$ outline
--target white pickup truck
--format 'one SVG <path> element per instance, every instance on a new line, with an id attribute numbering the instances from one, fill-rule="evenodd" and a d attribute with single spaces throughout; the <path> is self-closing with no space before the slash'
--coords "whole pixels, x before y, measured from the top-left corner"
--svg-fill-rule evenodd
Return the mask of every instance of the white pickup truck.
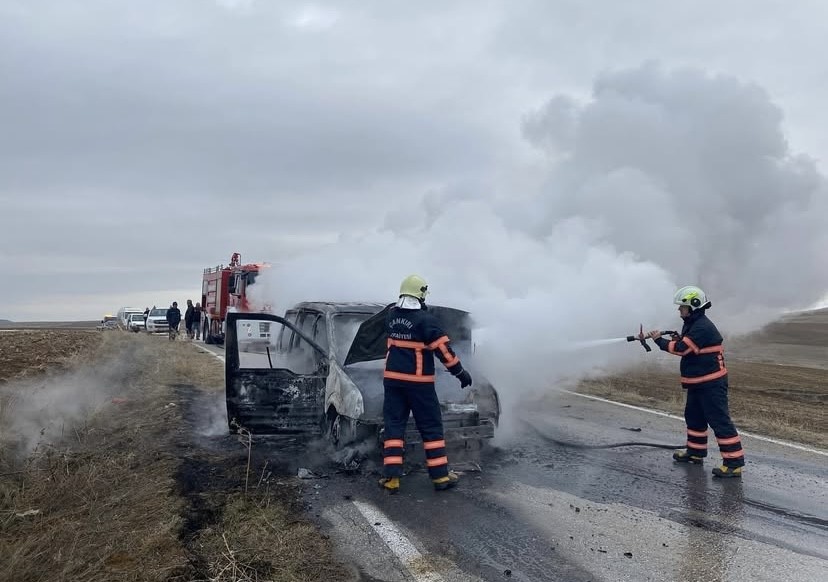
<path id="1" fill-rule="evenodd" d="M 145 329 L 145 324 L 144 320 L 143 313 L 130 313 L 127 318 L 126 327 L 127 330 L 137 333 Z"/>
<path id="2" fill-rule="evenodd" d="M 167 333 L 169 329 L 166 317 L 168 309 L 166 308 L 152 308 L 146 322 L 146 333 Z"/>

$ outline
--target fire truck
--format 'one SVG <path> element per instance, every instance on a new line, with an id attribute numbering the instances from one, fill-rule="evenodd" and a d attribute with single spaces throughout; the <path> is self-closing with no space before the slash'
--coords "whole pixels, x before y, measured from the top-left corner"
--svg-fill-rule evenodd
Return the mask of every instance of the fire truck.
<path id="1" fill-rule="evenodd" d="M 201 306 L 202 304 L 202 331 L 205 344 L 223 344 L 225 335 L 225 319 L 228 311 L 270 313 L 270 305 L 252 305 L 247 295 L 248 286 L 254 284 L 261 271 L 270 265 L 263 263 L 241 264 L 241 254 L 235 251 L 231 257 L 229 266 L 219 265 L 214 268 L 205 268 L 203 272 Z M 269 337 L 269 329 L 256 335 L 265 338 Z"/>

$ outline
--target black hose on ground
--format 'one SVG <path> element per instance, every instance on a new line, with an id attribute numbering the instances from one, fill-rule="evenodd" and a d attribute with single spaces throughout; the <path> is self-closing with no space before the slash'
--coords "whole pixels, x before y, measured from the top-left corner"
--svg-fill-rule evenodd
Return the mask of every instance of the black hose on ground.
<path id="1" fill-rule="evenodd" d="M 530 424 L 528 425 L 545 441 L 564 447 L 580 449 L 609 449 L 630 446 L 638 446 L 658 448 L 672 450 L 685 448 L 686 444 L 676 445 L 667 445 L 667 444 L 632 441 L 606 444 L 600 445 L 589 445 L 558 440 L 551 437 L 543 433 L 534 426 Z"/>

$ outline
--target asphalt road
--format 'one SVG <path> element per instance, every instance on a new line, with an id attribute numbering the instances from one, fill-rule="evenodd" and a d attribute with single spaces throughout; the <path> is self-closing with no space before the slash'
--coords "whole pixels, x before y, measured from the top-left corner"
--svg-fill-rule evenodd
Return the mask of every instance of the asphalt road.
<path id="1" fill-rule="evenodd" d="M 679 445 L 684 439 L 681 420 L 561 392 L 533 408 L 531 413 L 511 414 L 496 439 L 497 449 L 483 458 L 480 471 L 464 472 L 460 485 L 452 491 L 435 493 L 422 469 L 405 476 L 401 493 L 390 497 L 377 487 L 377 465 L 367 460 L 356 474 L 342 474 L 329 458 L 305 456 L 292 461 L 327 477 L 304 481 L 309 514 L 317 519 L 368 580 L 401 581 L 405 580 L 650 581 L 722 582 L 727 581 L 828 581 L 828 457 L 824 452 L 803 450 L 743 435 L 747 464 L 743 480 L 715 480 L 709 471 L 720 461 L 714 445 L 704 467 L 673 464 L 670 450 L 635 447 L 600 450 L 573 449 L 548 440 L 598 444 L 635 440 Z"/>

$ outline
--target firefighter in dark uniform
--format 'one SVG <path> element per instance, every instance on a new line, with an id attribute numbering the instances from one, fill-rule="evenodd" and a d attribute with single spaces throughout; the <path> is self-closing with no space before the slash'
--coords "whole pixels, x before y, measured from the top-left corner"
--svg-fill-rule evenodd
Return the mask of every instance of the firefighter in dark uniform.
<path id="1" fill-rule="evenodd" d="M 428 311 L 424 301 L 427 291 L 426 281 L 417 275 L 411 275 L 402 281 L 398 303 L 390 309 L 386 317 L 387 351 L 384 375 L 384 475 L 379 484 L 390 493 L 398 492 L 403 469 L 404 437 L 409 414 L 413 414 L 417 428 L 422 438 L 428 472 L 436 491 L 450 489 L 456 485 L 459 477 L 449 469 L 445 446 L 441 410 L 435 387 L 435 354 L 452 375 L 459 379 L 462 389 L 472 384 L 472 379 L 452 349 L 449 338 L 433 314 Z"/>
<path id="2" fill-rule="evenodd" d="M 686 450 L 674 453 L 673 457 L 675 461 L 700 464 L 707 455 L 708 443 L 708 425 L 713 430 L 723 461 L 722 465 L 711 470 L 714 476 L 725 478 L 741 478 L 745 460 L 740 438 L 730 416 L 728 405 L 728 373 L 725 365 L 722 336 L 705 312 L 711 305 L 703 290 L 694 286 L 686 286 L 677 291 L 674 298 L 684 322 L 680 335 L 666 340 L 657 329 L 648 334 L 663 351 L 681 356 L 680 369 L 682 386 L 687 392 L 685 411 L 687 439 Z"/>

